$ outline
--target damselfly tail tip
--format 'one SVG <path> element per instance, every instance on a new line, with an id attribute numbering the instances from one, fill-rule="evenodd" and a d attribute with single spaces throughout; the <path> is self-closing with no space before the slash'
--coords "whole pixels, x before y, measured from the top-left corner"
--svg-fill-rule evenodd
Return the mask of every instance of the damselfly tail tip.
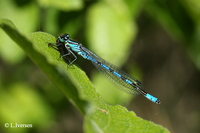
<path id="1" fill-rule="evenodd" d="M 158 98 L 155 103 L 160 104 L 161 104 L 161 102 Z"/>

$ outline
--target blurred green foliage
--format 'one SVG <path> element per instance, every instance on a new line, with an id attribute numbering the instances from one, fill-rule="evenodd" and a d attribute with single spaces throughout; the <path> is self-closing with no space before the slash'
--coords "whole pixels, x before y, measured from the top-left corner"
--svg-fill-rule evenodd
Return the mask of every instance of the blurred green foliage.
<path id="1" fill-rule="evenodd" d="M 198 88 L 200 63 L 200 30 L 199 26 L 200 2 L 196 1 L 180 0 L 176 1 L 170 0 L 167 1 L 151 0 L 60 0 L 0 0 L 0 17 L 11 19 L 19 31 L 23 34 L 30 33 L 36 31 L 43 31 L 51 34 L 57 37 L 57 34 L 69 33 L 70 37 L 82 43 L 83 45 L 103 58 L 124 69 L 132 75 L 137 78 L 144 81 L 150 80 L 145 87 L 147 91 L 152 90 L 151 92 L 161 99 L 163 105 L 155 105 L 146 100 L 145 102 L 139 100 L 135 102 L 133 110 L 140 116 L 140 113 L 148 117 L 142 117 L 167 127 L 172 132 L 199 132 L 199 108 L 197 107 L 199 99 L 199 92 L 194 88 Z M 26 55 L 24 51 L 6 35 L 4 31 L 0 30 L 0 110 L 0 115 L 4 121 L 0 121 L 1 125 L 6 121 L 10 122 L 25 123 L 32 122 L 37 128 L 32 129 L 33 132 L 82 132 L 82 124 L 79 119 L 82 119 L 74 113 L 71 106 L 65 98 L 66 94 L 61 93 L 32 62 Z M 132 100 L 132 96 L 124 93 L 114 87 L 102 76 L 96 71 L 89 61 L 79 58 L 75 63 L 86 72 L 94 84 L 96 90 L 101 94 L 104 101 L 110 104 L 122 104 L 126 105 Z M 89 118 L 99 116 L 91 114 L 85 120 L 84 130 L 88 132 L 91 127 L 95 127 Z M 161 46 L 154 49 L 151 33 L 156 35 L 155 42 L 161 42 Z M 170 76 L 165 73 L 165 77 L 169 76 L 167 82 L 161 82 L 163 72 L 169 73 L 171 69 L 173 73 Z M 170 37 L 170 41 L 157 29 L 162 28 Z M 67 88 L 75 89 L 71 82 L 66 80 Z M 99 109 L 93 114 L 102 112 L 106 115 L 105 110 Z M 177 52 L 181 50 L 183 54 L 180 60 Z M 159 61 L 157 53 L 165 54 Z M 175 67 L 168 67 L 171 60 Z M 173 50 L 180 49 L 176 51 L 168 50 L 169 44 Z M 30 132 L 28 128 L 19 132 Z M 105 119 L 104 128 L 108 125 Z M 157 62 L 159 62 L 160 67 L 156 66 Z M 136 38 L 143 37 L 141 41 Z M 59 58 L 59 53 L 54 57 Z M 5 131 L 3 126 L 0 131 Z M 159 80 L 155 80 L 157 75 Z M 144 125 L 139 124 L 145 128 L 145 122 Z M 180 123 L 177 127 L 175 123 Z M 134 47 L 132 44 L 136 41 Z M 143 55 L 141 51 L 145 51 Z M 55 131 L 51 129 L 55 127 Z M 190 90 L 188 94 L 188 87 Z M 153 115 L 158 113 L 160 115 Z M 176 79 L 171 81 L 170 79 Z M 108 132 L 112 131 L 104 130 Z"/>

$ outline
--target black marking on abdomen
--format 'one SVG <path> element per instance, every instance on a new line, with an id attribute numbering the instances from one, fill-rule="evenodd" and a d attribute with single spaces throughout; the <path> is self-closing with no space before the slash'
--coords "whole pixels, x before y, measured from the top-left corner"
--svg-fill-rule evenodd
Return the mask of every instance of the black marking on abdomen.
<path id="1" fill-rule="evenodd" d="M 126 80 L 126 78 L 125 78 L 122 76 L 121 75 L 121 79 L 127 83 Z"/>
<path id="2" fill-rule="evenodd" d="M 109 68 L 109 70 L 111 73 L 115 73 L 113 72 L 115 71 Z"/>
<path id="3" fill-rule="evenodd" d="M 97 64 L 101 66 L 102 63 L 98 61 L 97 60 Z"/>

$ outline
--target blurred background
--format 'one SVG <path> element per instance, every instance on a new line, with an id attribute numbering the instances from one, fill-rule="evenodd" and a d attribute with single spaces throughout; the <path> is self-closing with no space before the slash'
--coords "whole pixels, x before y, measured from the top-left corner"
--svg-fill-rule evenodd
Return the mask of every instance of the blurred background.
<path id="1" fill-rule="evenodd" d="M 146 91 L 157 97 L 161 100 L 161 104 L 157 105 L 151 102 L 142 96 L 134 96 L 126 94 L 116 88 L 100 74 L 90 62 L 78 57 L 75 64 L 85 71 L 97 90 L 102 96 L 105 102 L 112 105 L 120 104 L 135 112 L 137 116 L 163 126 L 167 128 L 170 132 L 183 133 L 189 132 L 196 133 L 200 132 L 200 89 L 200 19 L 200 1 L 176 0 L 114 0 L 11 0 L 0 0 L 0 17 L 7 18 L 13 21 L 13 22 L 22 34 L 33 32 L 41 31 L 49 33 L 56 37 L 65 33 L 69 34 L 71 38 L 80 42 L 87 48 L 106 60 L 121 68 L 141 81 L 144 85 Z M 62 93 L 26 55 L 6 34 L 3 30 L 0 30 L 0 132 L 5 133 L 13 132 L 30 133 L 35 132 L 42 133 L 83 132 L 83 118 L 76 108 L 69 102 Z M 33 128 L 19 128 L 13 129 L 4 127 L 5 123 L 33 124 Z"/>

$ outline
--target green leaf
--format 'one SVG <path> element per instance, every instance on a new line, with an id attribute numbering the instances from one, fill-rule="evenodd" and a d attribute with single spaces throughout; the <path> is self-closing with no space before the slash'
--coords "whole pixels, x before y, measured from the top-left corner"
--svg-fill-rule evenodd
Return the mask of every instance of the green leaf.
<path id="1" fill-rule="evenodd" d="M 11 21 L 6 19 L 0 19 L 0 27 L 15 41 L 38 66 L 55 84 L 65 95 L 76 107 L 82 114 L 85 118 L 84 127 L 85 132 L 143 132 L 155 132 L 166 133 L 169 131 L 161 126 L 160 126 L 148 121 L 142 119 L 136 116 L 133 111 L 129 111 L 123 107 L 118 105 L 114 106 L 109 105 L 104 102 L 101 97 L 95 90 L 88 78 L 83 71 L 74 65 L 74 66 L 67 69 L 67 65 L 62 61 L 58 61 L 59 53 L 51 48 L 49 48 L 46 42 L 55 42 L 56 38 L 47 33 L 40 32 L 32 33 L 28 34 L 26 37 L 19 33 Z"/>
<path id="2" fill-rule="evenodd" d="M 83 1 L 81 0 L 61 0 L 57 1 L 53 0 L 37 0 L 40 5 L 40 6 L 45 7 L 50 7 L 48 6 L 53 7 L 66 11 L 73 10 L 79 10 L 83 8 Z"/>

